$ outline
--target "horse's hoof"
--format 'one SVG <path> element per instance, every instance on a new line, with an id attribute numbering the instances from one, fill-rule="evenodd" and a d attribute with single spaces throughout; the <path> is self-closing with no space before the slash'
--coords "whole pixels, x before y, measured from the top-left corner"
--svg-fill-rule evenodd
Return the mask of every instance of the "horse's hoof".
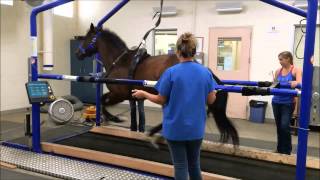
<path id="1" fill-rule="evenodd" d="M 158 144 L 157 143 L 155 138 L 152 138 L 150 142 L 151 146 L 156 149 L 159 150 L 160 148 Z"/>
<path id="2" fill-rule="evenodd" d="M 159 144 L 158 143 L 161 138 L 156 136 L 149 136 L 148 139 L 152 148 L 159 150 L 160 148 Z"/>
<path id="3" fill-rule="evenodd" d="M 113 117 L 108 120 L 116 123 L 121 123 L 125 121 L 117 117 Z"/>

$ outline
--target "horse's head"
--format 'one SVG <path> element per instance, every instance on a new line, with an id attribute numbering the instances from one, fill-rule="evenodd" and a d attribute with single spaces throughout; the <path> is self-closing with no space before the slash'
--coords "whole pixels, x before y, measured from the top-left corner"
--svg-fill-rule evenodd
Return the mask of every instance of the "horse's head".
<path id="1" fill-rule="evenodd" d="M 86 57 L 92 56 L 93 54 L 97 53 L 97 47 L 96 43 L 99 36 L 101 34 L 102 28 L 94 27 L 94 26 L 91 22 L 90 28 L 85 37 L 84 38 L 83 42 L 80 44 L 79 48 L 75 52 L 78 59 L 82 60 Z"/>

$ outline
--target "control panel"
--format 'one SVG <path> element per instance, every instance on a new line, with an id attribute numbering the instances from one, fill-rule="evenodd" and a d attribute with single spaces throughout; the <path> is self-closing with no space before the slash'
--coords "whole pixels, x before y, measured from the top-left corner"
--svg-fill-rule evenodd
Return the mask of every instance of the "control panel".
<path id="1" fill-rule="evenodd" d="M 33 103 L 43 103 L 52 102 L 56 99 L 54 95 L 51 87 L 47 81 L 32 81 L 25 84 L 30 104 Z"/>

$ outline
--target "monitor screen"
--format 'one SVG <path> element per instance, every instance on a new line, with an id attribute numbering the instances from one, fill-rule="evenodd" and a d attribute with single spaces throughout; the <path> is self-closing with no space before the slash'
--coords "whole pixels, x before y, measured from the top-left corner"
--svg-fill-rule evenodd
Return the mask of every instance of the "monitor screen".
<path id="1" fill-rule="evenodd" d="M 26 83 L 26 85 L 27 91 L 30 103 L 43 102 L 47 102 L 49 99 L 50 94 L 49 91 L 50 88 L 48 82 L 44 81 L 34 81 Z"/>

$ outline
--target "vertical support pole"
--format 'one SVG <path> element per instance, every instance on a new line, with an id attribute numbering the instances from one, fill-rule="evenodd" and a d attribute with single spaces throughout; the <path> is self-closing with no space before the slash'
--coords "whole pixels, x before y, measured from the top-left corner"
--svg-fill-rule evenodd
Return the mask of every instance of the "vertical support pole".
<path id="1" fill-rule="evenodd" d="M 100 99 L 102 94 L 102 85 L 104 84 L 100 83 L 96 83 L 96 126 L 100 126 L 101 124 L 101 118 L 100 113 L 101 107 L 101 103 Z M 96 72 L 97 74 L 101 73 L 102 69 L 101 64 L 98 62 L 101 62 L 100 54 L 98 53 L 95 58 L 98 60 L 96 64 Z"/>
<path id="2" fill-rule="evenodd" d="M 102 94 L 103 89 L 102 88 L 103 84 L 99 83 L 96 83 L 96 126 L 100 126 L 101 124 L 101 120 L 100 122 L 101 117 L 100 115 L 101 107 L 101 103 L 100 99 Z M 103 23 L 104 23 L 108 20 L 116 13 L 125 5 L 131 0 L 123 0 L 115 6 L 111 11 L 98 22 L 97 27 L 102 27 Z M 96 73 L 100 73 L 102 70 L 101 64 L 97 62 L 96 67 Z M 99 53 L 94 57 L 98 59 L 98 62 L 101 62 L 101 57 Z"/>
<path id="3" fill-rule="evenodd" d="M 41 152 L 41 148 L 40 139 L 41 141 L 40 132 L 40 104 L 38 103 L 32 103 L 32 150 L 35 152 Z M 33 81 L 37 81 L 38 79 L 38 61 L 37 57 L 33 55 L 31 62 L 31 73 L 32 77 L 31 80 Z M 36 49 L 34 49 L 33 53 L 36 53 Z M 33 41 L 36 41 L 36 38 L 33 38 Z"/>
<path id="4" fill-rule="evenodd" d="M 312 93 L 313 71 L 313 65 L 310 58 L 314 55 L 315 38 L 316 26 L 317 6 L 318 0 L 308 0 L 307 20 L 306 33 L 305 47 L 304 51 L 304 55 L 303 74 L 302 81 L 303 87 L 302 85 L 301 105 L 300 116 L 299 126 L 298 131 L 298 146 L 297 151 L 296 174 L 296 180 L 304 180 L 306 173 L 306 165 L 307 147 L 309 126 L 310 114 L 311 101 Z"/>
<path id="5" fill-rule="evenodd" d="M 38 81 L 38 65 L 37 38 L 37 25 L 36 18 L 38 13 L 45 11 L 72 1 L 74 0 L 57 0 L 50 3 L 45 4 L 41 6 L 36 7 L 31 11 L 30 20 L 30 31 L 32 43 L 32 47 L 31 66 L 30 64 L 31 70 L 31 81 Z M 40 104 L 38 103 L 33 103 L 32 106 L 32 150 L 35 152 L 41 152 L 41 145 L 40 140 L 41 142 L 40 131 Z"/>

